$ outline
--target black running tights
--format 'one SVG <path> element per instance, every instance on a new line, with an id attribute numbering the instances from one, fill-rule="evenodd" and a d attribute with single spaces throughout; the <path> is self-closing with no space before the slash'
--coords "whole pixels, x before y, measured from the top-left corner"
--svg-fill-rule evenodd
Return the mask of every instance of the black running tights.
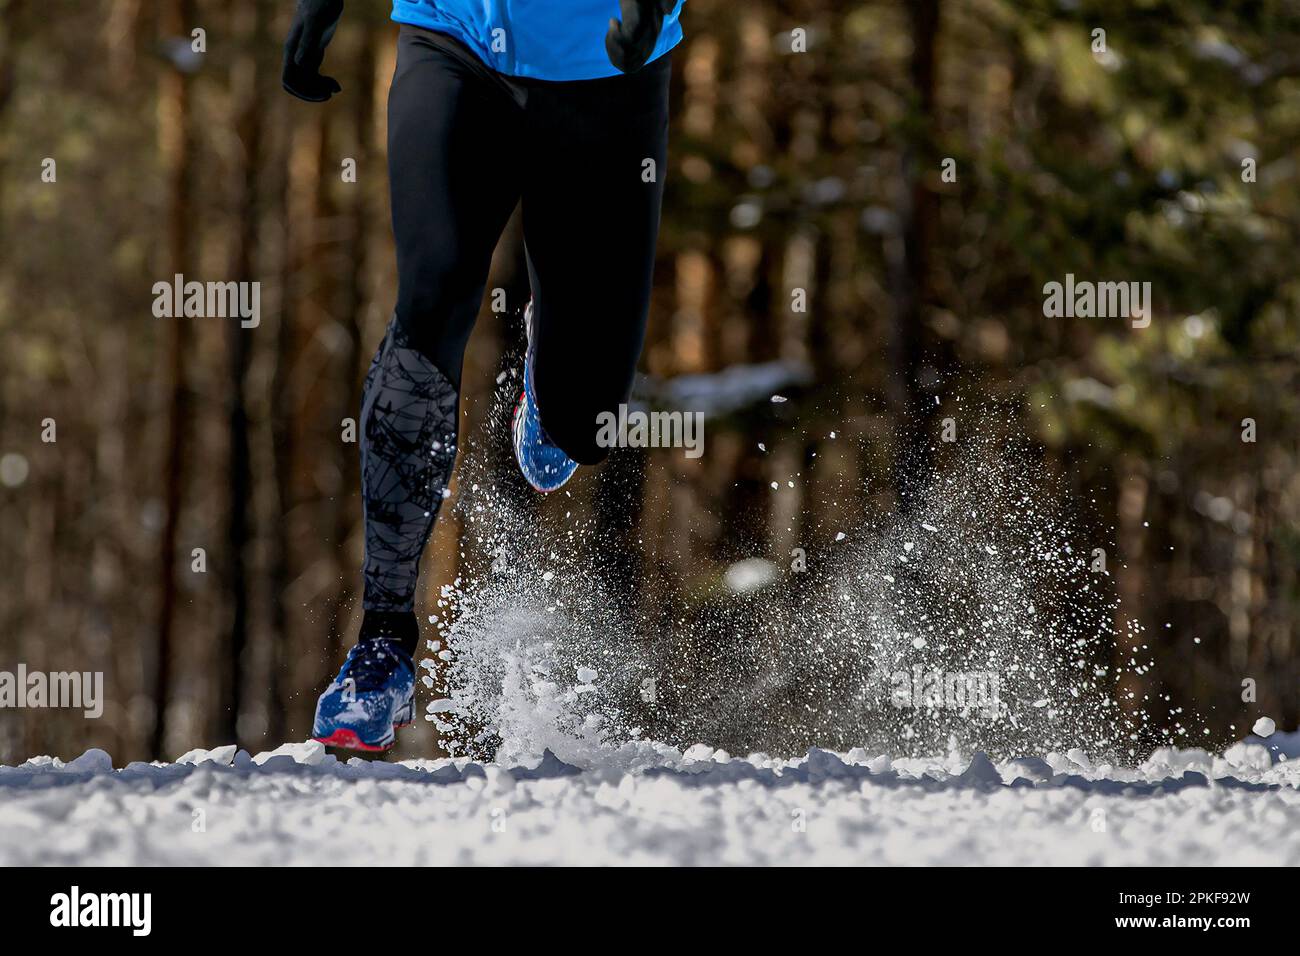
<path id="1" fill-rule="evenodd" d="M 644 336 L 666 161 L 669 61 L 666 55 L 633 75 L 569 82 L 527 80 L 496 74 L 450 37 L 403 25 L 388 107 L 388 161 L 399 284 L 395 316 L 367 376 L 362 409 L 361 446 L 366 548 L 364 605 L 367 609 L 403 611 L 412 609 L 418 565 L 454 464 L 459 389 L 464 351 L 483 297 L 494 246 L 515 206 L 520 203 L 534 309 L 532 327 L 533 377 L 542 425 L 549 438 L 580 463 L 595 464 L 608 452 L 596 443 L 597 416 L 627 400 Z"/>

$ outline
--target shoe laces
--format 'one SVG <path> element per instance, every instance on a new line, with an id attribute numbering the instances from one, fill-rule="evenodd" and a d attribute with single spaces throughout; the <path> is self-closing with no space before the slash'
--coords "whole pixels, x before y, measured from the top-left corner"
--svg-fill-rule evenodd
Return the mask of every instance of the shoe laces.
<path id="1" fill-rule="evenodd" d="M 408 661 L 405 650 L 395 641 L 383 638 L 362 640 L 354 646 L 343 669 L 343 676 L 350 677 L 358 690 L 368 691 L 382 688 L 395 671 Z"/>

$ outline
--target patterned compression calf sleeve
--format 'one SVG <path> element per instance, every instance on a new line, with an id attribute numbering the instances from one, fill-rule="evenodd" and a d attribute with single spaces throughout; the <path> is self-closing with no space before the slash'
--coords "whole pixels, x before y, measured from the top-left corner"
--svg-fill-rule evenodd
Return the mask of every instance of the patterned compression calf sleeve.
<path id="1" fill-rule="evenodd" d="M 424 354 L 412 348 L 406 334 L 394 317 L 371 365 L 364 386 L 362 408 L 361 466 L 365 532 L 364 607 L 368 610 L 410 611 L 413 607 L 419 561 L 450 479 L 455 457 L 459 391 Z"/>

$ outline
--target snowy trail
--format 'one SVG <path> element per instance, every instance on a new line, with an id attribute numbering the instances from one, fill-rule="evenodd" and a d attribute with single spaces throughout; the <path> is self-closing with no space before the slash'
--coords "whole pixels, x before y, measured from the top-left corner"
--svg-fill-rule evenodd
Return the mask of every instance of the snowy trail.
<path id="1" fill-rule="evenodd" d="M 175 764 L 133 764 L 115 771 L 107 754 L 94 750 L 66 764 L 47 757 L 0 769 L 0 864 L 867 864 L 1300 865 L 1300 760 L 1273 759 L 1263 745 L 1237 744 L 1220 757 L 1196 750 L 1162 750 L 1135 769 L 1094 766 L 1079 752 L 995 764 L 983 756 L 893 760 L 856 751 L 841 755 L 816 750 L 797 760 L 735 759 L 699 746 L 684 753 L 646 742 L 622 747 L 601 767 L 582 770 L 547 754 L 541 762 L 509 768 L 464 761 L 340 762 L 312 742 L 251 757 L 230 747 L 188 754 Z M 1295 749 L 1300 733 L 1269 740 L 1284 753 Z"/>

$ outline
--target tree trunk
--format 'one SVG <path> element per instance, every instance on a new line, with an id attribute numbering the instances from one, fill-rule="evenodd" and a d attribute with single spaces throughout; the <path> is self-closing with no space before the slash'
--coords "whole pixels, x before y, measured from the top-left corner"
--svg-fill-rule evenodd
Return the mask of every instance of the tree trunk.
<path id="1" fill-rule="evenodd" d="M 350 186 L 352 201 L 346 212 L 348 272 L 342 294 L 341 322 L 346 336 L 341 363 L 344 379 L 339 383 L 341 399 L 335 419 L 340 423 L 346 416 L 357 420 L 358 431 L 363 425 L 359 418 L 363 364 L 363 316 L 369 295 L 366 285 L 369 262 L 369 225 L 371 212 L 366 181 L 382 172 L 371 141 L 374 119 L 375 32 L 368 20 L 361 21 L 353 111 L 358 181 Z M 348 552 L 349 537 L 359 510 L 359 456 L 354 446 L 341 457 L 340 486 L 334 500 L 332 548 L 336 557 L 339 583 L 330 611 L 328 655 L 332 661 L 341 657 L 345 613 L 356 592 L 357 569 Z"/>
<path id="2" fill-rule="evenodd" d="M 935 215 L 935 198 L 925 185 L 924 176 L 931 163 L 935 100 L 937 39 L 940 15 L 939 0 L 912 0 L 906 5 L 912 38 L 912 52 L 909 68 L 914 104 L 904 132 L 905 142 L 900 161 L 901 180 L 898 201 L 898 233 L 888 241 L 886 251 L 894 310 L 892 347 L 894 372 L 890 391 L 896 418 L 895 482 L 902 511 L 910 510 L 924 486 L 931 465 L 927 432 L 932 404 L 925 401 L 924 365 L 925 361 L 924 308 L 927 286 L 929 253 Z"/>
<path id="3" fill-rule="evenodd" d="M 186 358 L 189 340 L 188 320 L 178 315 L 167 324 L 168 411 L 166 459 L 164 469 L 164 522 L 159 544 L 160 595 L 157 618 L 156 655 L 152 686 L 155 714 L 150 753 L 161 760 L 167 741 L 167 709 L 169 698 L 178 584 L 177 548 L 183 500 L 189 409 Z M 192 188 L 189 78 L 180 68 L 165 66 L 161 81 L 159 112 L 160 147 L 169 183 L 169 195 L 167 275 L 184 274 L 191 258 L 189 225 Z M 164 12 L 163 33 L 173 38 L 188 35 L 188 25 L 192 20 L 192 0 L 170 0 Z"/>
<path id="4" fill-rule="evenodd" d="M 229 354 L 229 376 L 227 387 L 229 446 L 228 456 L 227 583 L 231 608 L 224 689 L 229 695 L 221 704 L 218 740 L 239 741 L 239 719 L 243 709 L 250 605 L 247 559 L 249 544 L 248 515 L 252 501 L 251 450 L 246 390 L 254 331 L 232 321 L 227 327 Z M 238 196 L 235 206 L 239 227 L 230 265 L 233 281 L 253 281 L 257 266 L 261 208 L 260 181 L 263 137 L 260 86 L 263 52 L 267 45 L 265 0 L 236 9 L 237 29 L 247 53 L 235 64 L 231 82 L 237 107 L 236 132 L 243 147 Z"/>

